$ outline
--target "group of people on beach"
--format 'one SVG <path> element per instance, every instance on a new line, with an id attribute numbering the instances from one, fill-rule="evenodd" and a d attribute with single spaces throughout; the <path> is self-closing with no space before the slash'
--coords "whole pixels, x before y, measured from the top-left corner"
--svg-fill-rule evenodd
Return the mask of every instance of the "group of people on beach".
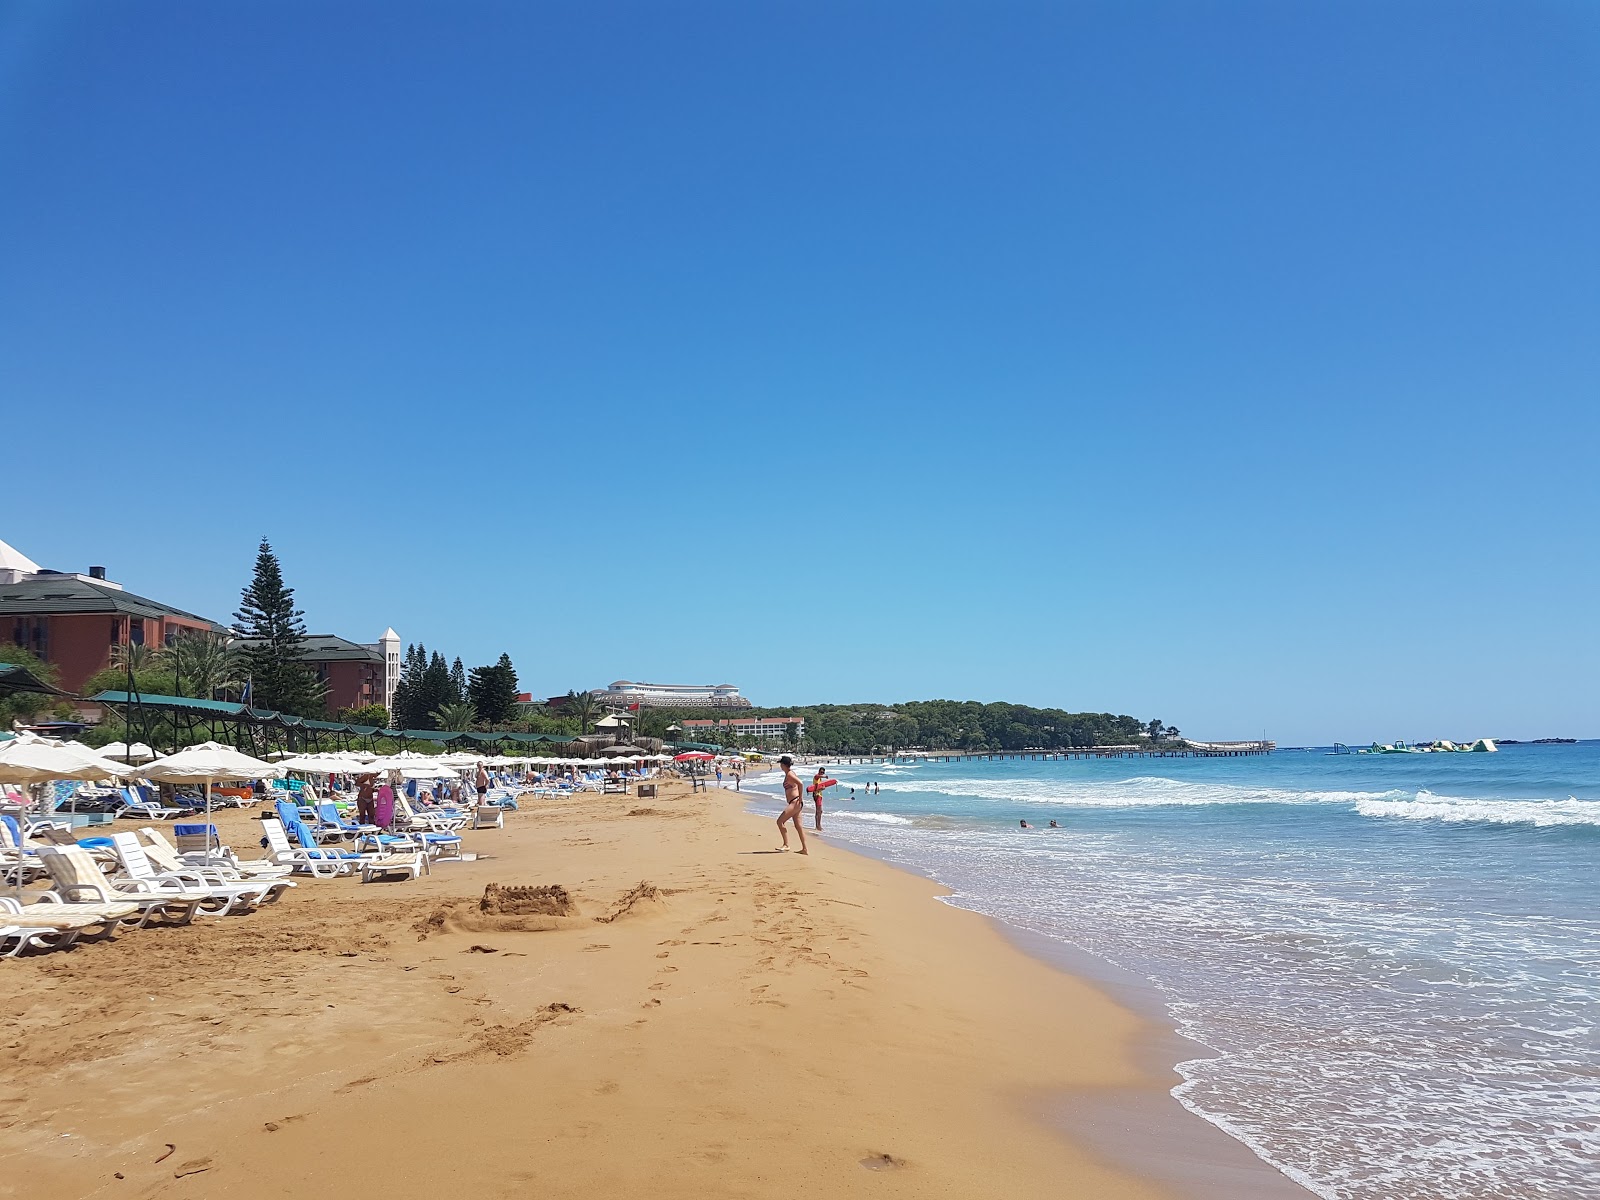
<path id="1" fill-rule="evenodd" d="M 822 831 L 823 797 L 825 790 L 836 782 L 826 778 L 826 768 L 819 766 L 809 788 L 793 771 L 793 759 L 786 754 L 777 760 L 783 771 L 784 807 L 777 820 L 783 850 L 789 850 L 789 840 L 786 825 L 792 824 L 799 841 L 801 854 L 808 854 L 801 819 L 804 809 L 804 797 L 808 791 L 812 794 L 815 810 L 814 831 Z M 878 794 L 880 789 L 874 781 L 863 786 L 864 794 Z M 1022 829 L 1035 829 L 1025 818 L 1018 822 Z M 1056 819 L 1048 821 L 1049 829 L 1061 829 Z M 856 791 L 852 786 L 850 793 L 853 800 Z"/>
<path id="2" fill-rule="evenodd" d="M 784 849 L 788 849 L 788 836 L 785 824 L 792 824 L 799 838 L 801 854 L 808 853 L 801 825 L 805 793 L 811 793 L 814 808 L 814 831 L 821 832 L 824 804 L 824 794 L 828 787 L 837 786 L 837 781 L 828 778 L 825 767 L 819 765 L 809 788 L 793 772 L 793 759 L 785 754 L 778 761 L 784 773 L 785 806 L 777 821 Z M 880 789 L 874 781 L 863 785 L 863 794 L 876 794 Z M 855 787 L 849 789 L 851 799 L 855 799 Z"/>

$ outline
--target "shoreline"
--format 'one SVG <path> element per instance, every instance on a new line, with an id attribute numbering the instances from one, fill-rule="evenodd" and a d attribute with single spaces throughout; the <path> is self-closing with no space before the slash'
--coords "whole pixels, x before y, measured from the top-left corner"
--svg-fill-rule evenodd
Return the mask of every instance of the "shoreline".
<path id="1" fill-rule="evenodd" d="M 439 864 L 424 880 L 390 885 L 307 879 L 282 902 L 251 916 L 124 933 L 115 942 L 3 963 L 13 1000 L 0 1067 L 0 1096 L 15 1115 L 0 1131 L 0 1180 L 25 1176 L 44 1199 L 102 1195 L 257 1200 L 337 1183 L 353 1196 L 436 1198 L 442 1188 L 492 1195 L 607 1196 L 1035 1196 L 1148 1200 L 1188 1194 L 1137 1162 L 1125 1165 L 1061 1123 L 1063 1097 L 1093 1113 L 1121 1112 L 1122 1096 L 1162 1089 L 1140 1050 L 1149 1024 L 1090 983 L 1028 953 L 984 916 L 933 901 L 944 890 L 930 880 L 822 838 L 810 858 L 775 853 L 771 820 L 744 812 L 745 794 L 668 785 L 657 801 L 593 794 L 525 804 L 502 829 L 471 833 L 472 861 Z M 476 900 L 491 884 L 563 884 L 574 910 L 544 916 L 486 917 Z M 247 853 L 253 813 L 221 815 L 225 838 Z"/>
<path id="2" fill-rule="evenodd" d="M 1047 1099 L 1040 1118 L 1114 1165 L 1155 1181 L 1183 1200 L 1313 1200 L 1317 1194 L 1258 1155 L 1248 1144 L 1181 1102 L 1171 1090 L 1183 1081 L 1176 1065 L 1215 1052 L 1177 1031 L 1159 989 L 1149 980 L 1071 944 L 962 907 L 951 889 L 910 863 L 891 860 L 845 838 L 828 844 L 923 880 L 937 888 L 935 899 L 948 907 L 982 917 L 997 934 L 1021 952 L 1074 979 L 1090 984 L 1144 1025 L 1131 1047 L 1136 1067 L 1148 1077 L 1147 1083 L 1097 1093 L 1092 1106 L 1077 1094 Z"/>

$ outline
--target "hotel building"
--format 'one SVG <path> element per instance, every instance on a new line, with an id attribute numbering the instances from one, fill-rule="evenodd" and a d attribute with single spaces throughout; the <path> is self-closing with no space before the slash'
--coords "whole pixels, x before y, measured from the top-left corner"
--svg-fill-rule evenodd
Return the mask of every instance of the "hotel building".
<path id="1" fill-rule="evenodd" d="M 672 685 L 645 683 L 621 680 L 614 682 L 606 688 L 594 689 L 590 693 L 601 703 L 618 708 L 662 708 L 666 707 L 693 708 L 751 708 L 751 702 L 740 695 L 739 689 L 731 684 L 709 685 Z"/>
<path id="2" fill-rule="evenodd" d="M 792 727 L 796 738 L 804 737 L 804 717 L 769 717 L 762 717 L 683 720 L 680 724 L 686 734 L 707 734 L 721 732 L 762 740 L 780 740 L 784 738 L 787 730 Z"/>

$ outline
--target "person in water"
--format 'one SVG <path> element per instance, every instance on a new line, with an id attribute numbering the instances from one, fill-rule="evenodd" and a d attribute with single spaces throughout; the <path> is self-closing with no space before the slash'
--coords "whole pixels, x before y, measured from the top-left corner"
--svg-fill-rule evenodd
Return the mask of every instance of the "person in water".
<path id="1" fill-rule="evenodd" d="M 793 772 L 793 759 L 786 754 L 778 760 L 784 772 L 783 782 L 785 806 L 776 822 L 783 842 L 783 850 L 789 849 L 788 837 L 784 822 L 791 822 L 799 838 L 801 854 L 808 854 L 800 819 L 803 811 L 804 785 Z"/>
<path id="2" fill-rule="evenodd" d="M 1060 827 L 1055 819 L 1051 819 L 1049 822 L 1049 828 L 1056 829 Z"/>
<path id="3" fill-rule="evenodd" d="M 1020 827 L 1024 829 L 1028 829 L 1032 828 L 1027 821 L 1024 819 L 1019 821 Z"/>

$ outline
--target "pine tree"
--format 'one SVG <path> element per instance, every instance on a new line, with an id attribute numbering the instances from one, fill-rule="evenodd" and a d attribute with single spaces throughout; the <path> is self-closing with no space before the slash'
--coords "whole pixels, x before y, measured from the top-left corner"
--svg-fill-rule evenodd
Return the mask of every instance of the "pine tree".
<path id="1" fill-rule="evenodd" d="M 438 725 L 433 713 L 450 703 L 451 682 L 449 668 L 441 654 L 434 652 L 431 656 L 416 693 L 415 701 L 420 719 L 412 728 L 423 729 L 437 729 Z"/>
<path id="2" fill-rule="evenodd" d="M 252 582 L 241 592 L 241 608 L 234 616 L 244 637 L 250 642 L 241 655 L 242 672 L 252 683 L 252 706 L 303 716 L 317 716 L 324 712 L 326 687 L 301 659 L 306 634 L 303 612 L 294 607 L 294 590 L 285 585 L 280 565 L 265 536 L 259 546 Z"/>
<path id="3" fill-rule="evenodd" d="M 459 704 L 465 702 L 468 696 L 468 684 L 462 660 L 458 655 L 454 660 L 451 667 L 450 676 L 452 688 L 452 703 Z"/>
<path id="4" fill-rule="evenodd" d="M 469 698 L 480 719 L 494 727 L 505 725 L 515 718 L 517 708 L 518 678 L 508 654 L 503 653 L 495 665 L 473 668 L 469 688 Z"/>
<path id="5" fill-rule="evenodd" d="M 419 695 L 427 665 L 426 648 L 420 643 L 408 645 L 403 661 L 402 670 L 391 705 L 392 718 L 396 727 L 403 729 L 425 728 L 419 722 L 426 718 L 426 710 L 420 708 Z"/>

